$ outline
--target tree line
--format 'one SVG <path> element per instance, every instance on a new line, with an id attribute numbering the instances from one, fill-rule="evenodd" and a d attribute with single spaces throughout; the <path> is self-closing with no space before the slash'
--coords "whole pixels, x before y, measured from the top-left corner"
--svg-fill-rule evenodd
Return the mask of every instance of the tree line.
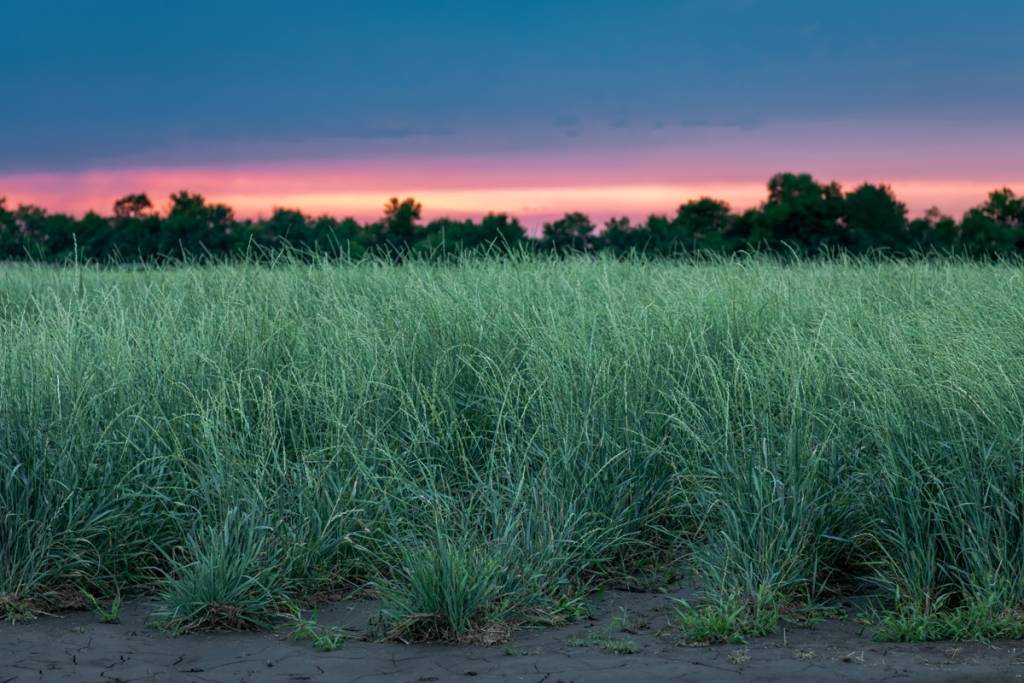
<path id="1" fill-rule="evenodd" d="M 584 214 L 574 211 L 544 225 L 541 236 L 531 237 L 515 218 L 495 212 L 478 221 L 443 218 L 424 223 L 416 200 L 391 198 L 379 220 L 363 224 L 352 218 L 313 217 L 291 209 L 276 209 L 268 219 L 237 219 L 231 208 L 186 191 L 171 195 L 169 211 L 161 215 L 146 194 L 131 194 L 115 201 L 112 216 L 89 212 L 79 219 L 29 204 L 10 209 L 0 196 L 0 260 L 131 262 L 157 262 L 187 258 L 200 260 L 272 254 L 285 248 L 301 253 L 343 258 L 378 256 L 399 260 L 410 257 L 443 258 L 470 253 L 505 253 L 515 250 L 564 253 L 610 252 L 617 255 L 640 254 L 667 257 L 702 252 L 725 254 L 754 250 L 811 256 L 838 251 L 899 256 L 923 253 L 948 253 L 987 258 L 1024 253 L 1024 198 L 1005 188 L 991 192 L 986 200 L 957 220 L 933 208 L 920 218 L 909 219 L 906 207 L 886 185 L 864 184 L 847 193 L 836 183 L 820 183 L 808 174 L 782 173 L 768 181 L 768 198 L 757 208 L 735 213 L 726 202 L 704 197 L 681 205 L 673 215 L 653 214 L 638 224 L 625 217 L 608 220 L 601 229 Z"/>

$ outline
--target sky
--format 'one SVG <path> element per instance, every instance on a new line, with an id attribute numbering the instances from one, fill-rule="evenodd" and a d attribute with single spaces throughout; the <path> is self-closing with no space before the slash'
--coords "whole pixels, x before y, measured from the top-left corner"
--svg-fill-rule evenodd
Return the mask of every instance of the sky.
<path id="1" fill-rule="evenodd" d="M 1024 5 L 1020 0 L 862 0 L 854 3 L 799 0 L 613 1 L 596 0 L 283 2 L 184 1 L 165 3 L 0 0 L 4 36 L 0 43 L 0 196 L 70 212 L 107 211 L 118 196 L 144 190 L 162 207 L 170 193 L 185 188 L 232 205 L 241 216 L 268 215 L 276 206 L 372 219 L 391 195 L 416 196 L 430 216 L 508 211 L 532 226 L 568 210 L 584 210 L 596 218 L 670 212 L 683 201 L 705 195 L 723 198 L 740 210 L 762 202 L 768 177 L 779 171 L 808 172 L 851 188 L 863 181 L 889 183 L 915 214 L 935 205 L 955 216 L 1003 185 L 1024 193 L 1024 51 L 1019 47 Z"/>

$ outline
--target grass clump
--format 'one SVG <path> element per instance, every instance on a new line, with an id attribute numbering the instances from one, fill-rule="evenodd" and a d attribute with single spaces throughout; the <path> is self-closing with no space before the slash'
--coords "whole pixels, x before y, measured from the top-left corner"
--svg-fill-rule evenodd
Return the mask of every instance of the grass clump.
<path id="1" fill-rule="evenodd" d="M 977 604 L 963 605 L 950 609 L 935 609 L 928 611 L 919 607 L 898 604 L 891 610 L 876 616 L 877 624 L 874 638 L 884 641 L 910 642 L 933 641 L 976 641 L 987 642 L 993 640 L 1024 638 L 1024 611 L 999 611 L 993 604 Z"/>
<path id="2" fill-rule="evenodd" d="M 641 649 L 639 645 L 634 641 L 630 639 L 608 639 L 602 643 L 602 649 L 609 654 L 624 655 L 629 655 L 638 653 Z"/>
<path id="3" fill-rule="evenodd" d="M 483 546 L 457 544 L 446 538 L 440 538 L 432 544 L 411 544 L 401 557 L 401 564 L 395 575 L 379 587 L 383 602 L 381 615 L 390 637 L 414 640 L 447 640 L 457 642 L 501 642 L 508 638 L 505 625 L 511 615 L 512 605 L 503 591 L 502 578 L 503 567 Z"/>
<path id="4" fill-rule="evenodd" d="M 697 608 L 682 600 L 677 604 L 675 617 L 683 642 L 690 645 L 703 645 L 725 643 L 743 643 L 747 636 L 759 636 L 766 635 L 772 631 L 779 619 L 778 611 L 766 608 L 761 604 L 748 605 L 738 598 L 725 599 L 719 595 L 714 595 L 707 605 Z"/>
<path id="5" fill-rule="evenodd" d="M 115 594 L 108 606 L 104 607 L 96 597 L 90 593 L 84 591 L 84 596 L 88 605 L 96 615 L 101 623 L 106 624 L 116 624 L 120 623 L 120 619 L 122 604 L 122 598 L 120 593 Z"/>
<path id="6" fill-rule="evenodd" d="M 303 616 L 302 611 L 295 607 L 286 618 L 294 625 L 290 637 L 295 640 L 310 641 L 315 649 L 326 652 L 340 649 L 348 639 L 348 635 L 342 627 L 330 626 L 325 626 L 318 623 L 315 610 L 309 618 Z"/>
<path id="7" fill-rule="evenodd" d="M 164 582 L 160 595 L 161 606 L 153 615 L 155 621 L 172 632 L 219 629 L 228 630 L 245 630 L 269 627 L 284 607 L 288 596 L 278 560 L 272 551 L 269 534 L 270 527 L 253 517 L 233 508 L 219 526 L 206 528 L 190 535 L 183 550 L 184 559 L 171 558 L 171 572 Z"/>
<path id="8" fill-rule="evenodd" d="M 693 571 L 702 590 L 695 608 L 681 607 L 680 625 L 687 641 L 732 640 L 770 631 L 780 621 L 866 587 L 882 596 L 881 637 L 979 639 L 1013 635 L 1024 600 L 1024 354 L 1024 278 L 1019 264 L 1005 262 L 734 259 L 667 262 L 512 257 L 445 264 L 295 261 L 129 269 L 0 265 L 0 612 L 9 619 L 60 608 L 72 598 L 140 590 L 158 593 L 157 620 L 172 630 L 266 627 L 289 609 L 352 584 L 371 584 L 383 598 L 382 632 L 394 638 L 497 642 L 519 625 L 557 623 L 580 616 L 582 598 L 592 589 L 635 584 L 637 577 Z"/>

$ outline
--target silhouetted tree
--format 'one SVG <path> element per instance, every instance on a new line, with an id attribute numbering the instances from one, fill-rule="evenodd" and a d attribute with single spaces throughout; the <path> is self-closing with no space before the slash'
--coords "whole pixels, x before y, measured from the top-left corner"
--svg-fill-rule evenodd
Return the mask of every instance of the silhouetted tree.
<path id="1" fill-rule="evenodd" d="M 21 235 L 14 218 L 14 213 L 8 210 L 5 197 L 0 196 L 0 259 L 9 260 L 24 258 Z"/>
<path id="2" fill-rule="evenodd" d="M 470 247 L 476 238 L 478 227 L 470 220 L 461 221 L 445 217 L 441 217 L 430 222 L 419 231 L 413 249 L 419 256 L 436 257 L 452 256 L 461 253 Z"/>
<path id="3" fill-rule="evenodd" d="M 979 256 L 986 255 L 1007 255 L 1024 246 L 1024 201 L 1016 197 L 1009 188 L 991 192 L 985 203 L 968 211 L 962 221 L 960 231 L 960 242 L 968 253 Z"/>
<path id="4" fill-rule="evenodd" d="M 118 261 L 126 258 L 125 251 L 131 252 L 126 238 L 123 242 L 120 238 L 127 237 L 128 232 L 115 229 L 111 220 L 102 216 L 95 212 L 90 211 L 74 225 L 74 235 L 78 250 L 78 257 L 90 261 Z"/>
<path id="5" fill-rule="evenodd" d="M 953 218 L 944 214 L 936 207 L 932 207 L 921 217 L 910 222 L 908 230 L 911 245 L 923 251 L 945 253 L 957 251 L 963 254 L 963 249 L 959 245 L 960 233 L 959 226 Z"/>
<path id="6" fill-rule="evenodd" d="M 843 220 L 846 226 L 847 238 L 847 246 L 854 252 L 863 253 L 877 249 L 899 254 L 912 247 L 908 230 L 906 205 L 896 200 L 889 185 L 873 185 L 866 183 L 846 195 L 844 202 Z"/>
<path id="7" fill-rule="evenodd" d="M 163 223 L 156 250 L 161 256 L 170 257 L 185 255 L 202 258 L 208 255 L 226 254 L 232 242 L 233 231 L 236 227 L 232 210 L 223 204 L 208 204 L 201 195 L 182 191 L 171 195 L 171 206 L 167 218 Z"/>
<path id="8" fill-rule="evenodd" d="M 728 243 L 730 226 L 732 217 L 729 205 L 724 202 L 705 197 L 698 200 L 681 205 L 673 222 L 675 248 L 686 250 L 695 250 L 721 252 L 732 249 Z"/>
<path id="9" fill-rule="evenodd" d="M 7 210 L 6 201 L 6 197 L 0 195 L 0 259 L 5 260 L 16 258 L 17 247 L 20 241 L 14 227 L 13 216 L 11 212 Z"/>
<path id="10" fill-rule="evenodd" d="M 1024 229 L 1024 197 L 1017 197 L 1010 188 L 1004 188 L 991 192 L 986 202 L 978 208 L 986 216 L 1012 230 L 1019 230 Z"/>
<path id="11" fill-rule="evenodd" d="M 143 217 L 148 210 L 152 208 L 152 204 L 147 195 L 143 193 L 138 194 L 129 194 L 115 201 L 114 208 L 114 216 L 121 219 L 138 219 Z"/>
<path id="12" fill-rule="evenodd" d="M 785 173 L 774 176 L 768 183 L 769 196 L 762 209 L 760 218 L 751 237 L 754 243 L 770 248 L 787 247 L 806 254 L 817 254 L 828 248 L 838 248 L 848 246 L 847 239 L 841 221 L 844 208 L 844 198 L 838 183 L 819 184 L 810 175 Z"/>
<path id="13" fill-rule="evenodd" d="M 734 214 L 727 204 L 707 197 L 681 204 L 674 216 L 650 215 L 643 224 L 633 224 L 626 217 L 610 219 L 599 235 L 586 215 L 575 211 L 544 225 L 542 238 L 530 239 L 518 221 L 504 214 L 489 214 L 479 221 L 442 218 L 421 226 L 421 207 L 414 199 L 391 198 L 380 221 L 364 226 L 352 218 L 310 217 L 295 209 L 276 209 L 269 218 L 257 221 L 236 219 L 228 206 L 208 203 L 202 196 L 183 191 L 172 195 L 166 218 L 159 215 L 145 193 L 129 194 L 115 201 L 111 217 L 91 212 L 78 219 L 26 204 L 13 209 L 0 196 L 0 259 L 62 260 L 72 258 L 109 262 L 121 260 L 159 260 L 184 256 L 201 259 L 245 254 L 251 244 L 262 248 L 247 253 L 271 255 L 286 245 L 297 247 L 302 254 L 358 258 L 369 251 L 399 260 L 409 252 L 425 258 L 446 258 L 461 254 L 503 253 L 514 248 L 549 249 L 561 253 L 604 250 L 617 254 L 635 253 L 669 256 L 696 251 L 731 253 L 747 249 L 816 254 L 839 248 L 862 254 L 877 250 L 900 256 L 917 251 L 953 252 L 983 258 L 1024 253 L 1024 200 L 1007 187 L 990 193 L 985 202 L 966 212 L 960 222 L 934 209 L 908 223 L 906 208 L 886 185 L 863 184 L 845 195 L 836 183 L 820 184 L 809 175 L 778 174 L 768 183 L 769 196 L 761 207 Z"/>
<path id="14" fill-rule="evenodd" d="M 526 237 L 525 231 L 516 219 L 510 219 L 506 214 L 491 214 L 486 215 L 478 225 L 469 219 L 460 221 L 447 218 L 442 218 L 432 221 L 419 232 L 420 237 L 415 246 L 415 251 L 420 255 L 449 256 L 465 253 L 490 254 L 508 253 Z"/>
<path id="15" fill-rule="evenodd" d="M 301 249 L 311 241 L 311 231 L 308 224 L 308 219 L 301 211 L 281 208 L 276 208 L 268 220 L 256 224 L 253 237 L 256 243 L 270 247 L 278 247 L 286 245 Z"/>
<path id="16" fill-rule="evenodd" d="M 354 259 L 361 258 L 367 250 L 370 234 L 354 219 L 349 217 L 339 220 L 329 216 L 321 216 L 314 221 L 310 227 L 311 234 L 309 247 L 320 253 L 324 253 L 332 257 L 346 257 Z"/>
<path id="17" fill-rule="evenodd" d="M 477 250 L 483 249 L 491 253 L 506 253 L 515 249 L 526 237 L 526 231 L 517 220 L 503 213 L 490 213 L 483 218 L 478 229 L 478 235 L 472 245 Z"/>
<path id="18" fill-rule="evenodd" d="M 606 221 L 604 231 L 594 239 L 596 248 L 610 251 L 618 256 L 643 252 L 649 239 L 649 232 L 641 226 L 634 226 L 626 216 L 619 218 L 612 218 Z"/>
<path id="19" fill-rule="evenodd" d="M 545 223 L 543 227 L 543 238 L 546 245 L 559 252 L 576 251 L 582 252 L 590 249 L 592 237 L 595 226 L 585 214 L 578 212 L 572 212 L 553 222 Z"/>
<path id="20" fill-rule="evenodd" d="M 19 205 L 14 211 L 11 217 L 12 232 L 11 239 L 12 255 L 23 258 L 29 258 L 33 260 L 43 260 L 48 257 L 50 236 L 47 231 L 48 218 L 45 209 L 32 205 Z"/>
<path id="21" fill-rule="evenodd" d="M 151 259 L 157 250 L 162 226 L 160 216 L 152 210 L 153 206 L 147 195 L 143 193 L 125 195 L 114 203 L 114 218 L 109 223 L 107 234 L 103 234 L 96 225 L 89 230 L 91 236 L 85 238 L 88 243 L 87 249 L 96 254 L 91 257 L 101 259 L 112 257 L 126 260 Z"/>
<path id="22" fill-rule="evenodd" d="M 385 206 L 384 218 L 376 227 L 377 244 L 385 253 L 399 259 L 408 252 L 416 240 L 418 227 L 417 221 L 421 218 L 422 206 L 411 197 L 400 201 L 397 197 L 392 197 Z"/>
<path id="23" fill-rule="evenodd" d="M 650 214 L 644 224 L 643 229 L 646 239 L 644 246 L 646 252 L 653 255 L 669 256 L 680 251 L 682 247 L 679 243 L 673 221 L 665 215 L 657 214 Z"/>
<path id="24" fill-rule="evenodd" d="M 741 251 L 746 251 L 763 246 L 754 244 L 754 236 L 761 218 L 761 210 L 757 209 L 749 209 L 740 214 L 731 216 L 726 243 L 726 252 L 735 253 Z"/>

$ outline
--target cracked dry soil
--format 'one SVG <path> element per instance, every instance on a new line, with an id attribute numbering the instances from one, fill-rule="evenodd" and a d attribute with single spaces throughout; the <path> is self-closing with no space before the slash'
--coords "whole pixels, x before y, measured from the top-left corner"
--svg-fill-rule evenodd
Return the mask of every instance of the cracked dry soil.
<path id="1" fill-rule="evenodd" d="M 781 681 L 872 681 L 975 683 L 1024 681 L 1024 642 L 895 644 L 875 642 L 857 620 L 829 621 L 807 628 L 788 627 L 769 637 L 752 639 L 745 644 L 704 647 L 678 646 L 676 632 L 669 627 L 673 596 L 688 593 L 656 594 L 609 591 L 593 599 L 593 618 L 563 627 L 525 630 L 515 633 L 509 643 L 491 647 L 385 643 L 361 639 L 377 606 L 373 601 L 345 601 L 320 608 L 319 623 L 346 627 L 352 637 L 338 650 L 321 653 L 308 642 L 289 639 L 287 628 L 275 633 L 204 633 L 173 637 L 145 624 L 153 605 L 141 600 L 126 605 L 119 624 L 101 624 L 91 612 L 73 612 L 18 624 L 0 623 L 0 683 L 43 681 L 166 681 L 197 682 L 344 681 L 348 682 L 525 681 L 540 683 L 614 681 Z M 626 614 L 629 633 L 622 630 L 622 614 Z"/>

